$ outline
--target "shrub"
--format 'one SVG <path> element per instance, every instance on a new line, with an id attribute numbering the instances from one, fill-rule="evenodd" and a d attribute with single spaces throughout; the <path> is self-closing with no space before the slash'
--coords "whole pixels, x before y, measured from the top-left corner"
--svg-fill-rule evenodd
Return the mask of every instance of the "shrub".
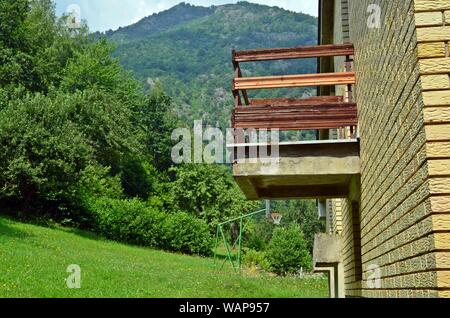
<path id="1" fill-rule="evenodd" d="M 257 251 L 261 251 L 265 250 L 272 236 L 274 226 L 273 222 L 269 221 L 269 219 L 265 217 L 258 221 L 251 221 L 247 223 L 246 230 L 246 234 L 245 245 L 249 248 Z"/>
<path id="2" fill-rule="evenodd" d="M 213 241 L 209 231 L 208 225 L 203 221 L 183 212 L 179 212 L 179 213 L 168 215 L 163 226 L 165 239 L 168 249 L 184 253 L 203 255 L 210 255 L 212 250 Z"/>
<path id="3" fill-rule="evenodd" d="M 90 210 L 95 221 L 95 230 L 106 238 L 118 241 L 146 246 L 176 252 L 180 252 L 188 254 L 207 255 L 211 255 L 212 243 L 212 238 L 206 223 L 186 213 L 182 212 L 174 214 L 169 214 L 162 212 L 155 206 L 151 206 L 137 199 L 124 200 L 105 198 L 101 198 L 93 201 L 90 205 Z"/>
<path id="4" fill-rule="evenodd" d="M 157 248 L 161 247 L 161 239 L 163 231 L 162 226 L 165 216 L 165 214 L 147 206 L 147 205 L 137 199 L 121 200 L 106 198 L 100 198 L 91 203 L 90 208 L 95 220 L 95 231 L 109 239 Z"/>
<path id="5" fill-rule="evenodd" d="M 243 257 L 243 264 L 244 264 L 249 267 L 257 266 L 261 269 L 268 271 L 270 270 L 270 265 L 268 261 L 264 252 L 257 251 L 252 249 L 247 249 L 249 250 L 245 250 Z"/>
<path id="6" fill-rule="evenodd" d="M 310 270 L 312 266 L 312 259 L 308 249 L 307 243 L 298 225 L 293 224 L 286 228 L 276 228 L 266 251 L 267 259 L 269 261 L 271 270 L 275 273 L 281 275 L 298 272 L 302 268 L 306 270 Z"/>

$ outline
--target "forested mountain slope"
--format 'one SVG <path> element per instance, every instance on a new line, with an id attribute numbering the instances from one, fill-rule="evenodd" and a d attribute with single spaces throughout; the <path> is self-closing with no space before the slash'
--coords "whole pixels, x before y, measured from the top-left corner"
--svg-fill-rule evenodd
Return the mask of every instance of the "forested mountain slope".
<path id="1" fill-rule="evenodd" d="M 152 84 L 157 81 L 161 82 L 169 95 L 174 99 L 180 116 L 189 123 L 195 119 L 203 119 L 213 125 L 219 122 L 223 126 L 228 124 L 232 102 L 230 88 L 233 72 L 231 64 L 231 48 L 239 50 L 266 47 L 285 47 L 316 44 L 317 40 L 317 18 L 305 14 L 292 12 L 277 8 L 243 2 L 239 3 L 205 8 L 182 3 L 166 11 L 147 17 L 135 24 L 115 31 L 109 31 L 105 35 L 117 44 L 116 54 L 125 68 L 131 70 L 139 80 Z M 310 73 L 316 70 L 316 60 L 303 60 L 299 61 L 280 61 L 244 65 L 244 76 L 271 74 Z M 304 95 L 305 89 L 278 91 L 283 96 L 291 97 Z M 267 92 L 259 92 L 260 96 Z"/>

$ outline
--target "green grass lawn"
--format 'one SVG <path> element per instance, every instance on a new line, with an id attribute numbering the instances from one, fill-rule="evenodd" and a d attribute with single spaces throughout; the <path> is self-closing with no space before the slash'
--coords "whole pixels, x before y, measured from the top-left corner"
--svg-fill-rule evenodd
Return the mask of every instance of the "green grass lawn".
<path id="1" fill-rule="evenodd" d="M 100 239 L 88 233 L 77 232 L 69 229 L 54 229 L 19 223 L 0 216 L 0 297 L 109 297 L 204 298 L 265 297 L 269 298 L 282 297 L 327 297 L 327 281 L 320 277 L 299 278 L 289 277 L 283 278 L 260 274 L 236 274 L 228 270 L 218 271 L 213 268 L 214 263 L 213 259 L 185 256 L 125 245 Z M 70 264 L 78 264 L 81 268 L 81 289 L 68 289 L 64 280 L 71 274 L 65 271 Z"/>

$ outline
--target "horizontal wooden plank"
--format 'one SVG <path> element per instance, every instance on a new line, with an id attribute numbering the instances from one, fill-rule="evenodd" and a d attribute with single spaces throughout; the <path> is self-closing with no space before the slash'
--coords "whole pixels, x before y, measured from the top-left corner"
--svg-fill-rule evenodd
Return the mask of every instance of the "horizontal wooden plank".
<path id="1" fill-rule="evenodd" d="M 356 111 L 356 103 L 343 103 L 345 102 L 335 103 L 313 104 L 305 103 L 304 105 L 301 101 L 297 104 L 285 105 L 274 105 L 276 106 L 268 105 L 239 106 L 233 110 L 238 114 L 247 114 L 268 113 L 268 114 L 272 112 L 278 114 L 278 113 L 301 112 L 317 112 L 319 113 L 329 111 L 334 111 L 337 113 L 350 110 L 352 111 Z"/>
<path id="2" fill-rule="evenodd" d="M 341 96 L 319 96 L 315 97 L 311 97 L 302 99 L 290 98 L 284 98 L 262 99 L 250 99 L 250 106 L 263 106 L 265 105 L 276 106 L 299 105 L 297 104 L 308 105 L 316 105 L 326 103 L 335 103 L 344 102 L 344 98 Z"/>
<path id="3" fill-rule="evenodd" d="M 275 76 L 259 77 L 235 78 L 233 82 L 233 89 L 236 90 L 269 89 L 278 88 L 303 87 L 316 86 L 327 86 L 338 85 L 355 84 L 356 81 L 354 72 L 343 72 L 341 73 L 331 73 L 315 74 L 295 75 Z"/>
<path id="4" fill-rule="evenodd" d="M 330 45 L 312 46 L 308 46 L 289 48 L 282 48 L 262 49 L 239 51 L 233 53 L 233 62 L 246 62 L 265 61 L 274 60 L 293 59 L 319 57 L 354 55 L 354 48 L 352 44 L 343 44 L 341 45 Z"/>
<path id="5" fill-rule="evenodd" d="M 352 126 L 356 126 L 358 121 L 356 104 L 350 103 L 333 103 L 335 104 L 311 105 L 296 105 L 274 106 L 243 106 L 234 108 L 232 121 L 235 128 L 277 129 L 288 130 L 326 129 L 338 128 Z"/>

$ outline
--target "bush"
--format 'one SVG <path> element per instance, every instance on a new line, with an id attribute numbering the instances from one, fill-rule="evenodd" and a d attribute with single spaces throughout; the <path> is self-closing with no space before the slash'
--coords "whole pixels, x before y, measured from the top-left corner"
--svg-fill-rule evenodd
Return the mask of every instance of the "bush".
<path id="1" fill-rule="evenodd" d="M 106 238 L 122 242 L 129 243 L 176 252 L 180 252 L 188 254 L 194 254 L 207 256 L 211 254 L 212 244 L 212 238 L 206 223 L 194 217 L 182 212 L 174 214 L 167 214 L 137 199 L 123 200 L 103 198 L 92 201 L 90 207 L 95 223 L 95 230 Z"/>
<path id="2" fill-rule="evenodd" d="M 168 249 L 184 253 L 203 255 L 209 256 L 211 254 L 213 242 L 212 238 L 210 234 L 208 225 L 203 221 L 183 212 L 179 212 L 179 213 L 168 215 L 163 225 L 165 241 Z"/>
<path id="3" fill-rule="evenodd" d="M 265 250 L 272 236 L 273 230 L 275 226 L 268 218 L 265 217 L 258 221 L 251 221 L 247 223 L 246 229 L 246 233 L 245 246 L 249 248 L 257 251 L 261 251 Z"/>
<path id="4" fill-rule="evenodd" d="M 162 224 L 165 218 L 165 214 L 149 207 L 144 203 L 137 199 L 121 200 L 106 198 L 100 198 L 91 203 L 90 207 L 95 223 L 95 231 L 109 239 L 129 243 L 147 246 L 157 248 L 161 248 L 161 238 L 163 233 Z"/>
<path id="5" fill-rule="evenodd" d="M 311 270 L 312 264 L 312 259 L 308 249 L 307 243 L 298 225 L 293 224 L 286 228 L 276 228 L 266 251 L 267 259 L 269 261 L 271 270 L 275 273 L 280 275 L 284 275 L 297 272 L 302 268 L 305 270 Z"/>
<path id="6" fill-rule="evenodd" d="M 245 250 L 243 257 L 243 262 L 246 266 L 251 267 L 257 266 L 261 269 L 268 271 L 270 270 L 270 265 L 268 261 L 264 252 L 260 252 L 252 249 L 247 249 L 249 250 Z"/>

